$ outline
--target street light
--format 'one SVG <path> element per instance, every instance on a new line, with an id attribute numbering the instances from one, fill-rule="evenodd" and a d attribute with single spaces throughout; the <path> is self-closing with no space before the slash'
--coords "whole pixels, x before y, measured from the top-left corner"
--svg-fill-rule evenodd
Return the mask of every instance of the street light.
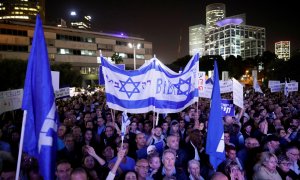
<path id="1" fill-rule="evenodd" d="M 131 48 L 133 48 L 133 51 L 134 55 L 133 53 L 134 59 L 134 71 L 136 68 L 136 49 L 140 49 L 141 45 L 139 42 L 138 44 L 132 43 L 128 43 L 128 47 Z"/>

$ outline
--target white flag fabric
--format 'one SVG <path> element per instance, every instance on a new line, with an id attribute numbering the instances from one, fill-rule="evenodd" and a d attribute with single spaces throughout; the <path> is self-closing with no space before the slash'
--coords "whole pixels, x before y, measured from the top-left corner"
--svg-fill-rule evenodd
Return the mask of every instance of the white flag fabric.
<path id="1" fill-rule="evenodd" d="M 123 70 L 112 64 L 102 57 L 101 57 L 103 72 L 105 83 L 105 89 L 108 106 L 113 109 L 122 111 L 126 111 L 129 113 L 145 113 L 150 111 L 154 111 L 160 113 L 173 113 L 181 111 L 193 103 L 198 101 L 198 82 L 199 60 L 199 54 L 195 54 L 181 73 L 174 72 L 163 64 L 156 58 L 151 59 L 148 63 L 136 70 L 129 71 Z"/>
<path id="2" fill-rule="evenodd" d="M 259 85 L 256 78 L 254 78 L 253 81 L 253 87 L 255 91 L 256 92 L 263 93 L 260 86 Z"/>
<path id="3" fill-rule="evenodd" d="M 289 94 L 289 91 L 287 81 L 285 81 L 284 90 L 284 94 L 287 98 Z"/>
<path id="4" fill-rule="evenodd" d="M 127 113 L 125 110 L 122 114 L 122 119 L 121 132 L 121 136 L 123 140 L 124 138 L 124 137 L 126 134 L 126 130 L 127 126 L 131 125 L 130 124 L 130 121 L 127 115 Z"/>

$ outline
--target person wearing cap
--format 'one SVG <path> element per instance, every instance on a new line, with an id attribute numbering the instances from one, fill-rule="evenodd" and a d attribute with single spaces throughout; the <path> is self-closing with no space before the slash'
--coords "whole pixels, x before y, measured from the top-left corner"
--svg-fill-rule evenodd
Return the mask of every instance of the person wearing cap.
<path id="1" fill-rule="evenodd" d="M 234 144 L 237 148 L 238 150 L 244 147 L 244 143 L 245 143 L 244 137 L 240 130 L 241 129 L 239 124 L 237 123 L 235 123 L 231 126 L 233 126 L 232 131 L 230 134 L 230 142 Z"/>
<path id="2" fill-rule="evenodd" d="M 272 135 L 268 135 L 264 140 L 264 151 L 267 151 L 274 154 L 279 154 L 278 149 L 279 151 L 280 146 L 279 148 L 280 143 L 279 142 L 279 138 L 277 136 L 270 134 Z"/>
<path id="3" fill-rule="evenodd" d="M 241 132 L 242 132 L 244 139 L 248 139 L 246 138 L 251 137 L 252 132 L 253 128 L 252 122 L 249 121 L 243 124 Z"/>
<path id="4" fill-rule="evenodd" d="M 265 136 L 267 135 L 268 131 L 268 123 L 265 119 L 261 119 L 261 121 L 260 119 L 257 125 L 258 125 L 258 129 L 257 127 L 253 132 L 253 133 L 252 137 L 256 138 L 258 141 L 262 141 Z"/>

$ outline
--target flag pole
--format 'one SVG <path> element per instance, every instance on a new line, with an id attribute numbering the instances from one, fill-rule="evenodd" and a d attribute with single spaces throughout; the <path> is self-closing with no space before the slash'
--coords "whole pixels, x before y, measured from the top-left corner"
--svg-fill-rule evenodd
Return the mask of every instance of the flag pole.
<path id="1" fill-rule="evenodd" d="M 153 118 L 152 122 L 153 120 L 153 130 L 155 127 L 155 118 Z M 155 117 L 155 107 L 154 105 L 153 113 L 153 117 Z"/>
<path id="2" fill-rule="evenodd" d="M 22 125 L 21 134 L 19 146 L 18 159 L 17 164 L 16 175 L 15 180 L 18 180 L 19 179 L 20 171 L 21 162 L 22 156 L 23 144 L 24 140 L 25 126 L 26 122 L 27 110 L 24 110 L 23 112 L 23 116 Z"/>
<path id="3" fill-rule="evenodd" d="M 198 111 L 199 107 L 199 97 L 198 97 L 196 105 L 197 106 L 196 109 L 197 107 L 197 111 L 198 121 L 200 117 L 199 113 L 199 109 Z"/>
<path id="4" fill-rule="evenodd" d="M 111 108 L 111 114 L 113 125 L 115 125 L 115 121 L 113 111 Z"/>
<path id="5" fill-rule="evenodd" d="M 159 112 L 157 112 L 156 123 L 155 125 L 157 126 L 158 125 L 159 117 Z"/>

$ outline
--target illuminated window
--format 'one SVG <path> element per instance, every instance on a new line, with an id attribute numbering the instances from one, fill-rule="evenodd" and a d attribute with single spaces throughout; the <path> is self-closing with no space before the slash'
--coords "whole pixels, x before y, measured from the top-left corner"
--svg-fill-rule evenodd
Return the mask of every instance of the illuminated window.
<path id="1" fill-rule="evenodd" d="M 139 59 L 144 59 L 144 55 L 138 54 L 136 54 L 136 58 Z"/>

